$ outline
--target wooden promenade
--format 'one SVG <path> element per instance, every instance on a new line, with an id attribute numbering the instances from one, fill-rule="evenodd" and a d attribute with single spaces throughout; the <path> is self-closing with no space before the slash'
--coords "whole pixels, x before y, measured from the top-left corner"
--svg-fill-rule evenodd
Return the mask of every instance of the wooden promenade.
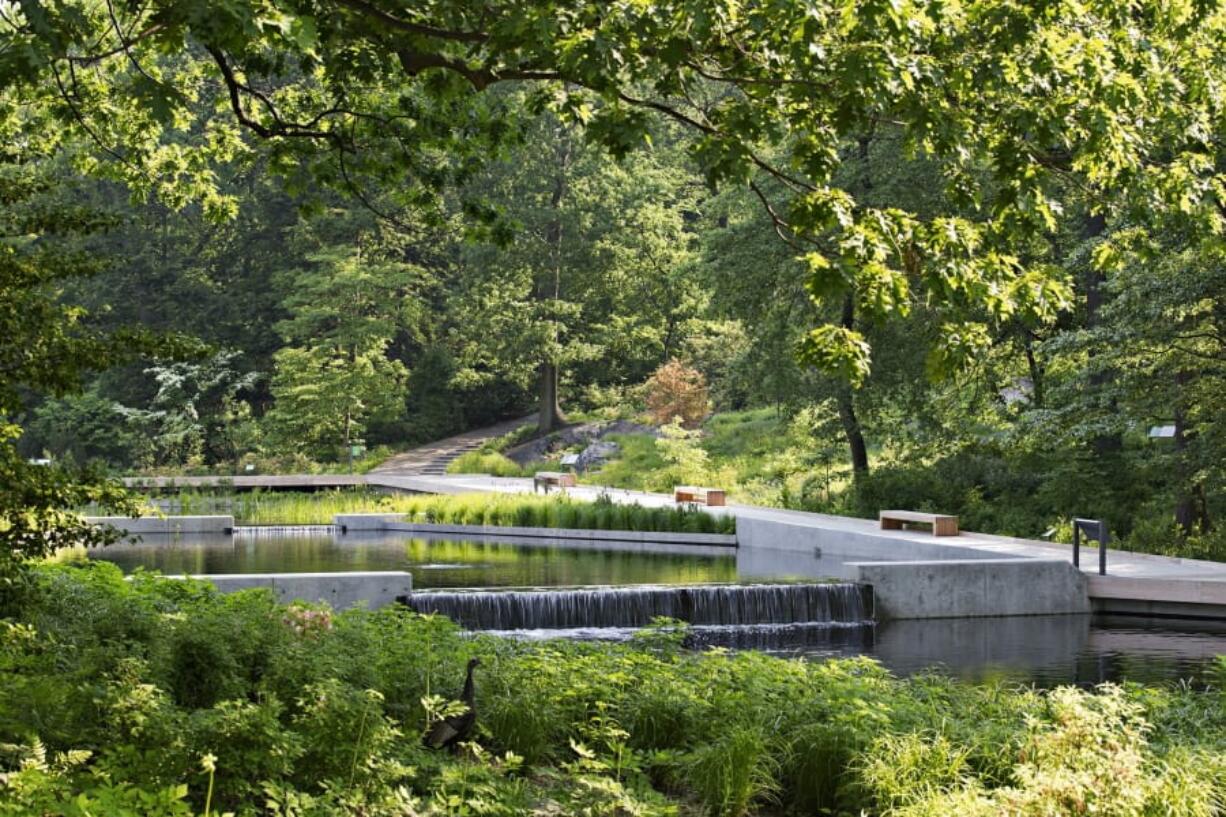
<path id="1" fill-rule="evenodd" d="M 334 489 L 363 487 L 386 491 L 410 493 L 469 493 L 480 489 L 459 484 L 451 485 L 449 480 L 437 477 L 379 472 L 366 474 L 325 474 L 140 477 L 123 478 L 124 485 L 137 490 L 168 491 L 187 489 L 212 489 L 242 491 L 264 490 L 271 491 L 317 491 Z"/>

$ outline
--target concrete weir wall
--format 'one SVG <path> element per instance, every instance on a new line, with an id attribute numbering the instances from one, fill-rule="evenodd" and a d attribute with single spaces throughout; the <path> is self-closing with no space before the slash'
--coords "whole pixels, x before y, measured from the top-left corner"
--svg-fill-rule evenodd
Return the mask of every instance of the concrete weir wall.
<path id="1" fill-rule="evenodd" d="M 385 606 L 410 593 L 412 589 L 411 574 L 401 571 L 381 571 L 377 572 L 242 574 L 199 575 L 192 577 L 213 583 L 221 593 L 260 587 L 271 588 L 280 603 L 286 603 L 298 600 L 312 603 L 325 602 L 335 609 L 343 609 L 363 604 L 373 609 Z"/>
<path id="2" fill-rule="evenodd" d="M 977 559 L 956 560 L 852 563 L 858 572 L 858 580 L 874 587 L 875 616 L 881 620 L 1090 613 L 1085 576 L 1066 561 L 1040 559 Z"/>
<path id="3" fill-rule="evenodd" d="M 530 538 L 622 542 L 709 545 L 736 547 L 738 540 L 737 535 L 719 534 L 573 529 L 534 527 L 441 524 L 406 522 L 397 514 L 345 514 L 334 516 L 333 525 L 348 533 L 393 531 L 409 533 L 467 535 L 487 537 Z"/>
<path id="4" fill-rule="evenodd" d="M 773 514 L 771 519 L 750 514 L 738 515 L 738 570 L 750 573 L 768 573 L 779 565 L 796 563 L 797 573 L 818 568 L 828 575 L 872 585 L 875 594 L 877 618 L 884 620 L 1040 615 L 1091 612 L 1086 578 L 1066 560 L 1002 556 L 973 534 L 960 544 L 959 537 L 936 537 L 924 532 L 879 530 L 869 521 L 810 515 Z"/>
<path id="5" fill-rule="evenodd" d="M 146 517 L 134 518 L 118 516 L 98 517 L 86 517 L 86 521 L 95 525 L 109 525 L 126 532 L 127 535 L 174 535 L 186 533 L 231 533 L 235 527 L 233 515 L 200 515 L 198 516 L 186 516 Z"/>

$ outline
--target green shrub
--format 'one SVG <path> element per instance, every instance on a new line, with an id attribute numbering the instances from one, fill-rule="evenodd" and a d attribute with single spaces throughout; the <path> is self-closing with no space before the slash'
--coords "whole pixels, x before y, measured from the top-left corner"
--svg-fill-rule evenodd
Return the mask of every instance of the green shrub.
<path id="1" fill-rule="evenodd" d="M 511 477 L 532 476 L 516 463 L 497 451 L 470 451 L 452 460 L 447 466 L 447 472 L 454 474 L 483 474 L 500 477 Z"/>
<path id="2" fill-rule="evenodd" d="M 18 617 L 0 625 L 0 815 L 85 814 L 186 815 L 210 807 L 240 814 L 602 814 L 749 813 L 904 815 L 1216 815 L 1226 797 L 1226 709 L 1223 693 L 1176 686 L 1041 690 L 970 684 L 932 675 L 898 679 L 867 658 L 806 662 L 755 654 L 681 650 L 683 630 L 655 628 L 628 643 L 522 642 L 464 634 L 448 620 L 397 608 L 345 611 L 301 627 L 303 609 L 278 606 L 262 591 L 220 597 L 203 583 L 140 576 L 125 582 L 111 565 L 35 567 L 36 591 Z M 476 674 L 477 747 L 457 757 L 421 748 L 425 697 L 457 698 L 471 656 L 483 658 Z"/>
<path id="3" fill-rule="evenodd" d="M 349 786 L 366 783 L 374 776 L 389 769 L 387 751 L 401 734 L 384 713 L 381 692 L 355 688 L 335 678 L 305 687 L 296 703 L 291 723 L 300 737 L 304 751 L 301 758 L 294 766 L 294 776 L 299 786 L 307 790 L 324 782 Z"/>
<path id="4" fill-rule="evenodd" d="M 916 803 L 944 796 L 965 786 L 969 779 L 966 748 L 954 746 L 944 735 L 928 736 L 912 733 L 901 735 L 885 735 L 877 739 L 862 757 L 858 771 L 862 788 L 881 813 L 891 813 Z"/>
<path id="5" fill-rule="evenodd" d="M 304 737 L 287 725 L 284 708 L 274 695 L 266 695 L 259 701 L 227 700 L 193 713 L 185 730 L 195 756 L 213 755 L 216 759 L 214 803 L 222 808 L 236 808 L 242 804 L 256 801 L 261 794 L 263 781 L 288 778 L 304 752 Z"/>

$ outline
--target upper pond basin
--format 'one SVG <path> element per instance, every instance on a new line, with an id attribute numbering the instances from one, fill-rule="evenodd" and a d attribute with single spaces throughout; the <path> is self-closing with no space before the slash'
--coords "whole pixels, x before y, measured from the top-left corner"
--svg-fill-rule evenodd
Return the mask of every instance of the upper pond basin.
<path id="1" fill-rule="evenodd" d="M 140 567 L 173 575 L 194 574 L 408 570 L 417 590 L 607 587 L 811 580 L 837 576 L 839 566 L 816 561 L 801 571 L 794 563 L 782 563 L 775 573 L 760 558 L 739 560 L 735 550 L 716 547 L 562 542 L 558 540 L 529 542 L 479 541 L 318 533 L 253 535 L 240 531 L 239 535 L 174 539 L 150 538 L 143 542 L 113 545 L 90 554 L 115 563 L 128 573 Z M 1130 617 L 1040 616 L 991 619 L 954 619 L 884 622 L 869 627 L 852 622 L 798 626 L 714 627 L 695 632 L 696 645 L 748 648 L 818 659 L 834 655 L 870 655 L 901 675 L 932 668 L 970 679 L 997 678 L 1048 685 L 1071 683 L 1089 685 L 1107 681 L 1198 681 L 1218 654 L 1226 654 L 1226 624 L 1146 619 Z M 519 629 L 518 637 L 624 638 L 632 628 L 586 627 L 563 630 Z"/>

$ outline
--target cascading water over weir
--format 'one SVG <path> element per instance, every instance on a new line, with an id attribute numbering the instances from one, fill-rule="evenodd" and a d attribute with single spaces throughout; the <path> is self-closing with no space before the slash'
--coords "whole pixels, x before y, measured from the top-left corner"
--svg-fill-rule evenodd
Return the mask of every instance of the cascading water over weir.
<path id="1" fill-rule="evenodd" d="M 866 586 L 849 583 L 601 587 L 549 590 L 467 591 L 430 591 L 413 593 L 405 600 L 415 612 L 443 614 L 467 629 L 492 631 L 630 628 L 646 626 L 658 617 L 669 617 L 704 627 L 760 628 L 766 626 L 814 625 L 871 625 L 873 592 Z"/>

